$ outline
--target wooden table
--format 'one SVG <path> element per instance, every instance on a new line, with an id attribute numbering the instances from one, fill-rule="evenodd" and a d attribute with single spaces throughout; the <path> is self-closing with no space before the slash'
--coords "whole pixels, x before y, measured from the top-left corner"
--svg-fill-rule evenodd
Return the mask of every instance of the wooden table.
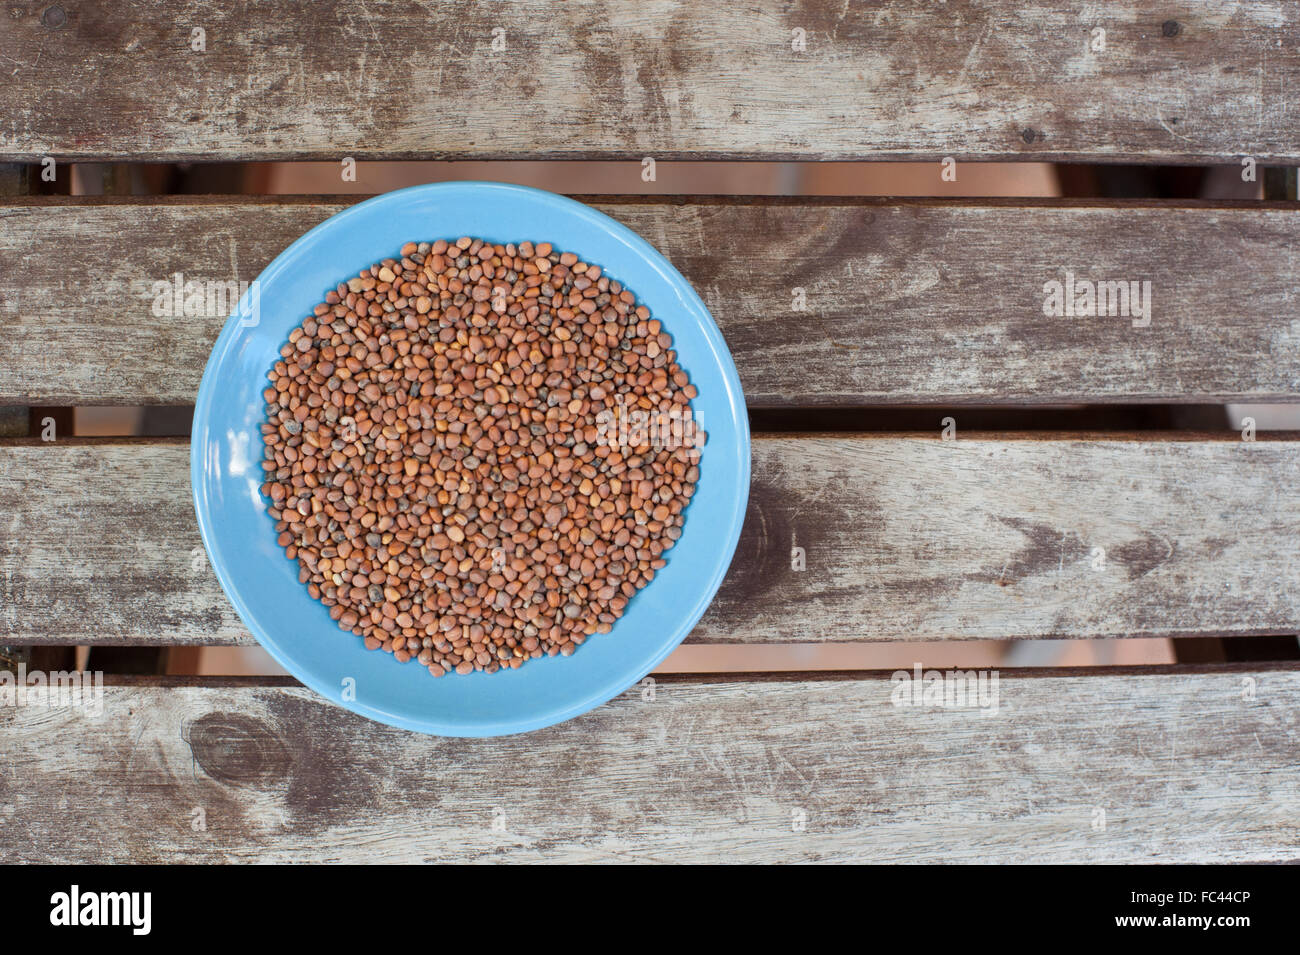
<path id="1" fill-rule="evenodd" d="M 13 163 L 0 209 L 0 403 L 17 407 L 191 404 L 221 317 L 157 319 L 139 285 L 175 274 L 249 280 L 298 234 L 348 205 L 338 198 L 21 196 L 47 158 L 67 162 L 600 158 L 628 160 L 630 188 L 643 159 L 892 160 L 1017 160 L 1290 166 L 1300 164 L 1300 7 L 1189 1 L 1098 9 L 1096 23 L 1052 2 L 638 4 L 633 1 L 322 5 L 307 16 L 288 6 L 165 2 L 14 4 L 0 36 L 0 161 Z M 962 416 L 975 407 L 1294 401 L 1300 394 L 1300 217 L 1292 193 L 1275 201 L 991 201 L 598 197 L 590 201 L 660 247 L 698 288 L 730 343 L 756 422 L 778 410 L 808 431 L 755 434 L 751 510 L 729 578 L 689 641 L 709 644 L 1291 634 L 1300 632 L 1300 435 L 1172 432 L 969 432 Z M 422 737 L 364 721 L 281 679 L 121 678 L 107 688 L 103 712 L 0 707 L 0 860 L 653 860 L 1142 861 L 1296 860 L 1300 827 L 1300 668 L 1283 662 L 1000 672 L 1000 711 L 893 705 L 890 672 L 663 677 L 561 727 L 486 742 Z M 41 438 L 0 438 L 0 644 L 233 645 L 252 643 L 204 561 L 190 502 L 185 440 Z M 1080 278 L 1152 282 L 1152 320 L 1044 316 L 1044 284 L 1070 271 Z M 825 433 L 821 410 L 924 405 L 934 428 L 918 433 Z"/>

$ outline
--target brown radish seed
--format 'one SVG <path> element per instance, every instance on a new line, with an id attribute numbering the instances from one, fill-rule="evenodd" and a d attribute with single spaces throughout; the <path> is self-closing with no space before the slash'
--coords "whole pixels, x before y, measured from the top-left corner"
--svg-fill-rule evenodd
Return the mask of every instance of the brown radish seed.
<path id="1" fill-rule="evenodd" d="M 492 244 L 464 238 L 403 244 L 399 258 L 382 260 L 335 287 L 290 336 L 268 376 L 263 488 L 279 545 L 300 564 L 299 578 L 342 627 L 402 662 L 416 661 L 433 675 L 516 668 L 528 659 L 571 654 L 593 633 L 608 633 L 635 593 L 651 581 L 682 532 L 685 511 L 699 477 L 699 433 L 689 404 L 696 392 L 659 320 L 604 271 L 546 243 Z"/>

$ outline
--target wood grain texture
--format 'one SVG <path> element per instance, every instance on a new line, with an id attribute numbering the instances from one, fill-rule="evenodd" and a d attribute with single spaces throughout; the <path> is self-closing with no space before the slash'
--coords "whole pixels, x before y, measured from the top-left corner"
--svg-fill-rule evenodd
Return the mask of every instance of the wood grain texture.
<path id="1" fill-rule="evenodd" d="M 719 323 L 735 358 L 749 405 L 756 408 L 882 404 L 1022 404 L 1287 400 L 1300 396 L 1300 323 L 1293 308 L 1300 279 L 1300 211 L 1286 205 L 1132 204 L 854 200 L 602 200 L 595 204 L 663 250 L 699 291 Z M 338 200 L 36 202 L 11 199 L 0 211 L 0 404 L 184 404 L 193 402 L 207 355 L 226 316 L 163 318 L 154 316 L 152 286 L 177 274 L 203 282 L 249 281 L 298 235 L 347 206 Z M 1044 283 L 1064 280 L 1067 271 L 1092 281 L 1151 281 L 1150 326 L 1124 316 L 1046 317 Z M 794 311 L 796 289 L 802 289 L 807 311 Z M 288 330 L 301 316 L 275 316 Z M 405 235 L 374 258 L 395 252 Z"/>
<path id="2" fill-rule="evenodd" d="M 1259 670 L 1070 676 L 998 676 L 998 712 L 893 705 L 888 673 L 796 681 L 657 681 L 653 701 L 638 688 L 584 716 L 532 734 L 488 740 L 438 739 L 387 728 L 334 708 L 303 687 L 239 686 L 105 686 L 101 709 L 0 707 L 0 858 L 7 862 L 346 861 L 687 862 L 1162 862 L 1296 861 L 1300 856 L 1300 774 L 1292 743 L 1300 725 L 1300 669 L 1271 667 Z"/>
<path id="3" fill-rule="evenodd" d="M 1088 12 L 1050 0 L 951 0 L 943 4 L 760 0 L 742 5 L 616 0 L 411 3 L 376 0 L 317 4 L 305 18 L 293 3 L 267 3 L 238 8 L 207 0 L 176 6 L 160 0 L 62 5 L 67 18 L 45 16 L 42 4 L 16 4 L 0 39 L 7 77 L 0 95 L 0 159 L 263 159 L 369 157 L 412 158 L 721 158 L 1083 158 L 1149 161 L 1216 161 L 1247 154 L 1267 161 L 1300 158 L 1294 131 L 1300 59 L 1300 15 L 1293 4 L 1274 0 L 1227 4 L 1205 0 L 1113 4 Z M 1087 49 L 1095 28 L 1107 30 L 1104 53 Z M 205 52 L 192 50 L 193 29 L 204 29 Z M 494 30 L 502 30 L 506 49 L 493 51 Z M 794 30 L 803 30 L 807 49 L 796 52 Z"/>
<path id="4" fill-rule="evenodd" d="M 753 448 L 753 487 L 743 535 L 723 587 L 689 639 L 700 644 L 1295 633 L 1300 630 L 1300 503 L 1293 492 L 1300 475 L 1300 441 L 1086 436 L 1020 439 L 960 433 L 955 442 L 932 436 L 757 436 Z M 71 441 L 0 443 L 0 642 L 19 644 L 226 644 L 251 642 L 206 564 L 192 511 L 188 481 L 189 448 L 182 442 Z M 793 570 L 794 547 L 803 548 L 806 569 Z"/>
<path id="5" fill-rule="evenodd" d="M 0 197 L 26 195 L 31 193 L 31 167 L 15 164 L 0 164 Z M 7 405 L 0 398 L 0 437 L 25 436 L 29 434 L 29 409 L 21 405 Z M 4 296 L 0 293 L 0 302 Z"/>

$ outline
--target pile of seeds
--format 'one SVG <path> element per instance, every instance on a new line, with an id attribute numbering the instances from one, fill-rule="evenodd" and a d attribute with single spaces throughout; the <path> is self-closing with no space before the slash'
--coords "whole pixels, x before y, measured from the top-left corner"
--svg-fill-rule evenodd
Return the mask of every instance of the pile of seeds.
<path id="1" fill-rule="evenodd" d="M 702 432 L 695 430 L 689 402 L 697 392 L 678 362 L 670 337 L 628 289 L 570 253 L 558 253 L 547 243 L 498 245 L 463 239 L 404 245 L 399 259 L 386 259 L 335 288 L 290 335 L 268 377 L 263 491 L 282 547 L 300 566 L 299 578 L 342 627 L 405 662 L 414 658 L 434 675 L 519 667 L 526 659 L 573 652 L 591 633 L 608 633 L 635 593 L 650 582 L 682 530 L 683 512 L 695 489 Z"/>

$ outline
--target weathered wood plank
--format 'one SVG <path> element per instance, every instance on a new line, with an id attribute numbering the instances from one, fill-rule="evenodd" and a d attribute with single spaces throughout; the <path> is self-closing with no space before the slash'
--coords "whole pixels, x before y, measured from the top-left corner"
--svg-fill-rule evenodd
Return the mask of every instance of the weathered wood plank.
<path id="1" fill-rule="evenodd" d="M 893 705 L 890 675 L 875 673 L 794 682 L 659 680 L 652 701 L 639 688 L 573 721 L 530 734 L 489 740 L 437 739 L 386 728 L 330 706 L 305 688 L 241 685 L 105 687 L 100 711 L 30 706 L 0 709 L 0 853 L 5 862 L 368 861 L 1111 862 L 1295 861 L 1300 855 L 1300 776 L 1292 740 L 1300 725 L 1300 669 L 1276 667 L 1249 671 L 999 675 L 997 712 Z"/>
<path id="2" fill-rule="evenodd" d="M 31 168 L 23 165 L 0 163 L 0 196 L 12 196 L 25 195 L 31 192 Z M 25 436 L 29 434 L 29 408 L 19 405 L 0 407 L 0 437 Z M 0 293 L 0 302 L 5 297 Z"/>
<path id="3" fill-rule="evenodd" d="M 702 294 L 728 339 L 751 407 L 1174 401 L 1283 400 L 1300 395 L 1300 329 L 1292 304 L 1300 276 L 1293 250 L 1300 241 L 1300 212 L 1288 206 L 852 200 L 657 200 L 598 200 L 597 205 L 662 248 Z M 251 280 L 284 246 L 346 204 L 331 200 L 71 202 L 51 205 L 11 199 L 0 212 L 0 402 L 92 404 L 185 404 L 193 401 L 207 355 L 226 316 L 155 317 L 151 288 L 177 273 L 201 281 Z M 1151 282 L 1149 326 L 1134 328 L 1135 317 L 1045 317 L 1045 282 L 1063 281 L 1068 270 L 1081 280 Z M 807 311 L 793 310 L 800 295 Z"/>
<path id="4" fill-rule="evenodd" d="M 950 0 L 945 4 L 758 1 L 742 5 L 614 0 L 485 2 L 318 4 L 307 18 L 291 3 L 254 4 L 234 16 L 224 3 L 202 0 L 179 8 L 160 0 L 93 4 L 15 6 L 0 39 L 7 79 L 0 93 L 0 159 L 27 160 L 50 154 L 63 159 L 516 158 L 660 158 L 938 159 L 942 156 L 1211 162 L 1249 154 L 1261 160 L 1296 159 L 1296 79 L 1300 72 L 1300 13 L 1290 3 L 1174 0 L 1157 9 L 1123 3 L 1088 12 L 1047 0 Z M 1089 49 L 1098 28 L 1105 30 L 1104 52 Z"/>
<path id="5" fill-rule="evenodd" d="M 1265 634 L 1300 632 L 1300 503 L 1293 492 L 1300 474 L 1300 440 L 1201 440 L 1179 436 L 1058 436 L 1045 440 L 959 434 L 954 442 L 934 436 L 758 436 L 754 442 L 751 504 L 736 557 L 718 596 L 690 639 L 697 643 L 733 643 Z M 14 644 L 67 643 L 225 644 L 250 642 L 204 560 L 189 498 L 187 445 L 181 442 L 72 441 L 0 444 L 0 641 Z M 795 571 L 795 548 L 801 548 L 805 569 Z"/>

